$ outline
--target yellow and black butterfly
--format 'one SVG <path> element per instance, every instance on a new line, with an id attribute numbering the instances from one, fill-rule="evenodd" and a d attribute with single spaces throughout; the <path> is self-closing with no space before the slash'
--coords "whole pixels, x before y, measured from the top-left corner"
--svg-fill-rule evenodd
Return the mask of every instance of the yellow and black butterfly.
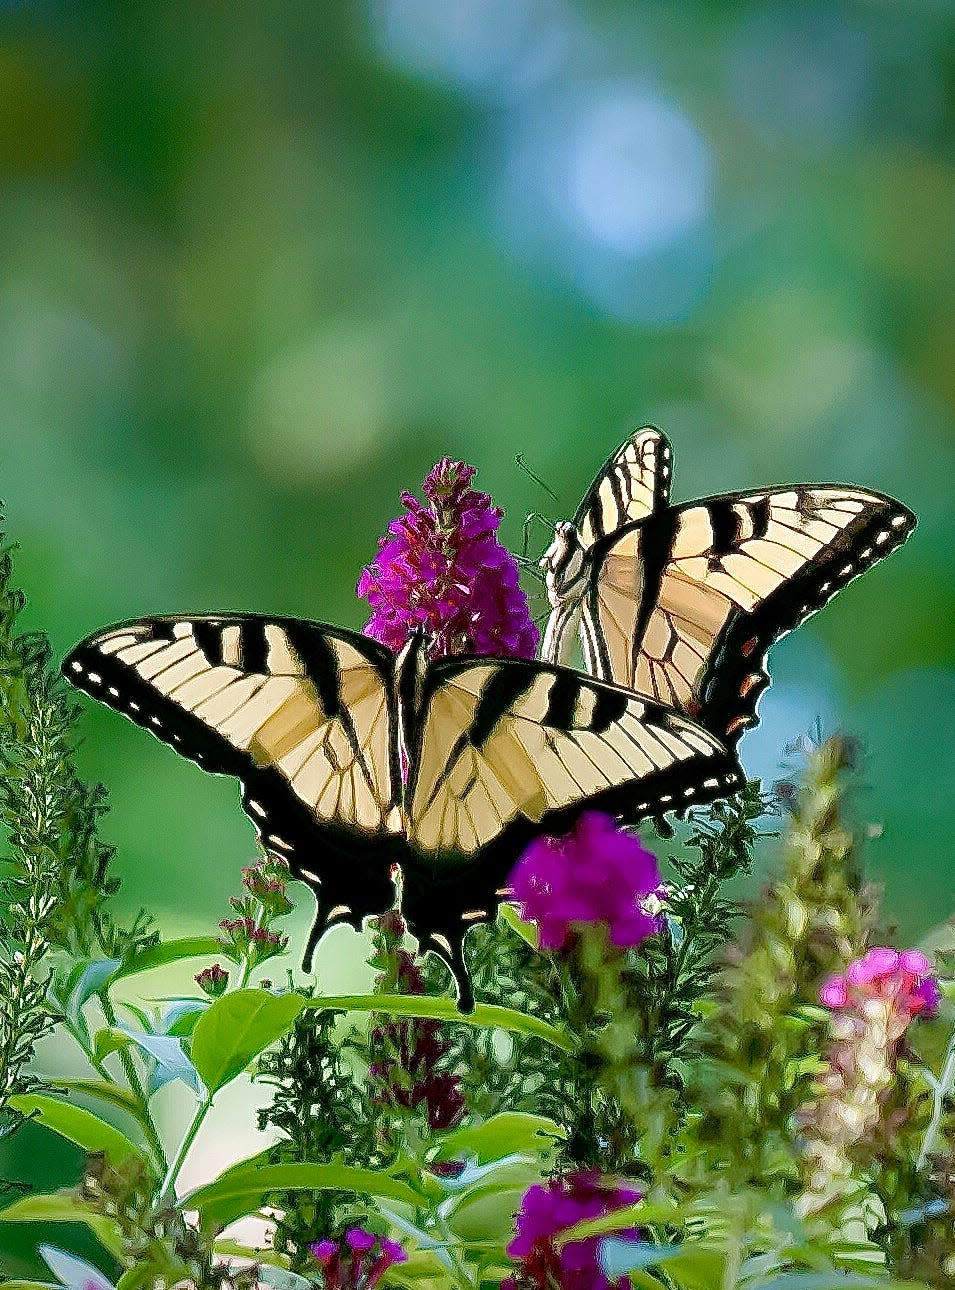
<path id="1" fill-rule="evenodd" d="M 629 823 L 725 796 L 740 787 L 743 779 L 721 743 L 681 713 L 630 691 L 548 663 L 487 657 L 448 658 L 428 663 L 424 638 L 415 635 L 399 654 L 357 633 L 304 620 L 228 614 L 202 617 L 153 617 L 117 625 L 87 638 L 64 660 L 63 672 L 79 688 L 120 712 L 208 771 L 237 776 L 243 785 L 242 802 L 268 851 L 285 857 L 293 873 L 314 889 L 319 905 L 305 960 L 326 928 L 343 920 L 359 928 L 364 917 L 390 908 L 395 898 L 391 866 L 402 866 L 402 910 L 423 951 L 432 949 L 447 961 L 458 983 L 460 1007 L 473 1006 L 461 947 L 467 927 L 493 917 L 516 859 L 533 836 L 566 830 L 585 806 L 609 811 Z"/>
<path id="2" fill-rule="evenodd" d="M 915 516 L 898 502 L 875 492 L 841 485 L 799 484 L 717 496 L 670 507 L 671 448 L 664 434 L 649 426 L 635 433 L 608 461 L 587 492 L 573 522 L 556 524 L 554 541 L 540 560 L 552 608 L 540 654 L 553 664 L 565 661 L 579 631 L 585 667 L 596 678 L 635 689 L 691 716 L 733 750 L 746 729 L 756 723 L 757 700 L 770 681 L 764 666 L 769 646 L 825 604 L 849 582 L 898 547 L 915 527 Z"/>

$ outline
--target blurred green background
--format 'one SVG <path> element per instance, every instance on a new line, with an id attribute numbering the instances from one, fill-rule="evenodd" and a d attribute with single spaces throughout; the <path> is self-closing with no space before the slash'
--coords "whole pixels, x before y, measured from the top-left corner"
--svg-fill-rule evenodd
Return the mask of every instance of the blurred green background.
<path id="1" fill-rule="evenodd" d="M 506 512 L 504 539 L 519 547 L 524 514 L 570 515 L 599 464 L 632 428 L 649 420 L 669 431 L 676 452 L 675 498 L 804 479 L 853 482 L 893 493 L 917 511 L 921 525 L 906 547 L 779 646 L 761 727 L 741 744 L 747 767 L 775 779 L 785 744 L 820 719 L 866 739 L 862 815 L 885 828 L 868 852 L 872 874 L 887 883 L 886 916 L 905 940 L 955 908 L 950 843 L 955 814 L 955 332 L 950 324 L 955 293 L 955 8 L 945 0 L 756 4 L 611 0 L 439 0 L 121 3 L 8 0 L 0 5 L 0 480 L 32 625 L 49 631 L 58 652 L 105 623 L 144 613 L 249 609 L 361 625 L 353 584 L 398 502 L 442 453 L 466 458 Z M 169 934 L 205 930 L 222 915 L 253 841 L 233 783 L 207 778 L 112 713 L 87 711 L 82 771 L 109 786 L 123 909 L 146 903 Z M 518 451 L 561 497 L 559 508 L 514 465 Z M 533 555 L 548 542 L 543 526 L 532 530 Z"/>

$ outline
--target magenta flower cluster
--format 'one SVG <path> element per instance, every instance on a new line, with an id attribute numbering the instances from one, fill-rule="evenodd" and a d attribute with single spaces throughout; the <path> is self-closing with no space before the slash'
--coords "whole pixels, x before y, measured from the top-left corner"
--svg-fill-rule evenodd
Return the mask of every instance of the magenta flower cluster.
<path id="1" fill-rule="evenodd" d="M 585 1220 L 601 1217 L 642 1200 L 642 1193 L 629 1187 L 607 1184 L 595 1170 L 569 1174 L 529 1188 L 523 1197 L 521 1209 L 516 1218 L 516 1235 L 506 1250 L 510 1257 L 520 1261 L 520 1270 L 502 1282 L 501 1290 L 607 1290 L 624 1290 L 630 1284 L 626 1276 L 612 1283 L 599 1266 L 600 1238 L 592 1237 L 559 1245 L 555 1239 L 560 1233 Z M 620 1239 L 639 1240 L 639 1234 L 634 1227 L 613 1234 Z"/>
<path id="2" fill-rule="evenodd" d="M 475 468 L 446 457 L 437 463 L 422 485 L 428 505 L 406 491 L 400 497 L 407 513 L 392 521 L 373 562 L 362 571 L 357 586 L 357 595 L 368 600 L 373 612 L 363 631 L 397 652 L 417 628 L 428 636 L 430 657 L 469 654 L 534 658 L 540 635 L 531 619 L 527 599 L 520 586 L 517 562 L 496 536 L 502 513 L 486 494 L 471 489 Z"/>
<path id="3" fill-rule="evenodd" d="M 912 949 L 901 952 L 888 947 L 873 947 L 862 957 L 851 962 L 844 973 L 830 976 L 820 990 L 820 1003 L 833 1010 L 862 1006 L 867 999 L 881 999 L 892 1003 L 895 1010 L 913 1017 L 922 1013 L 932 1014 L 938 1009 L 940 994 L 929 959 L 920 951 Z"/>
<path id="4" fill-rule="evenodd" d="M 544 836 L 531 841 L 510 877 L 515 900 L 522 906 L 522 917 L 537 922 L 542 948 L 560 949 L 570 941 L 577 924 L 606 923 L 611 943 L 619 947 L 633 947 L 662 929 L 662 916 L 647 909 L 648 898 L 656 897 L 661 888 L 661 877 L 656 858 L 638 838 L 619 829 L 611 816 L 598 812 L 586 812 L 580 816 L 571 833 L 559 838 Z"/>
<path id="5" fill-rule="evenodd" d="M 323 1240 L 310 1246 L 309 1251 L 322 1270 L 323 1286 L 326 1290 L 371 1290 L 392 1265 L 406 1261 L 407 1254 L 399 1243 L 382 1238 L 361 1228 L 352 1228 L 347 1231 L 340 1241 Z"/>

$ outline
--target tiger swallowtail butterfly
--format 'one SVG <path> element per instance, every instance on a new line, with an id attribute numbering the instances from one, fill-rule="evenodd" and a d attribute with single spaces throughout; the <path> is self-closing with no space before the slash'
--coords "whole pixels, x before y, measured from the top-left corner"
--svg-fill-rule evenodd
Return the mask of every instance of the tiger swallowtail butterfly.
<path id="1" fill-rule="evenodd" d="M 661 431 L 649 426 L 635 433 L 607 462 L 587 492 L 572 523 L 557 523 L 554 539 L 541 561 L 551 607 L 540 654 L 554 665 L 566 661 L 578 632 L 587 673 L 602 680 L 631 688 L 688 714 L 734 751 L 744 731 L 757 722 L 757 701 L 770 680 L 764 664 L 771 645 L 828 602 L 837 592 L 904 542 L 917 522 L 911 511 L 887 496 L 854 487 L 824 484 L 800 484 L 721 495 L 675 506 L 669 504 L 672 452 Z"/>
<path id="2" fill-rule="evenodd" d="M 461 944 L 469 926 L 493 918 L 515 861 L 534 836 L 568 830 L 583 808 L 604 809 L 628 824 L 724 796 L 742 786 L 742 775 L 721 743 L 680 712 L 625 689 L 549 663 L 490 657 L 452 657 L 428 663 L 424 638 L 415 635 L 400 653 L 348 630 L 292 618 L 226 614 L 200 617 L 151 617 L 114 626 L 88 637 L 69 654 L 62 667 L 72 684 L 134 721 L 207 771 L 236 776 L 242 783 L 242 803 L 268 852 L 282 856 L 316 894 L 318 910 L 304 960 L 328 926 L 344 921 L 359 929 L 364 918 L 391 908 L 396 897 L 391 867 L 402 867 L 402 911 L 422 950 L 438 952 L 455 975 L 461 1009 L 474 1007 Z"/>

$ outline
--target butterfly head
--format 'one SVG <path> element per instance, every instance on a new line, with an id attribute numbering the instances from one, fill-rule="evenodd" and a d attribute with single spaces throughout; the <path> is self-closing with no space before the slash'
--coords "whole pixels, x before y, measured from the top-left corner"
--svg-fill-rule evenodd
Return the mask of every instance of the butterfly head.
<path id="1" fill-rule="evenodd" d="M 540 560 L 540 566 L 543 571 L 548 597 L 553 608 L 560 608 L 569 600 L 579 599 L 586 582 L 586 552 L 575 524 L 561 520 L 555 525 L 553 541 Z"/>

